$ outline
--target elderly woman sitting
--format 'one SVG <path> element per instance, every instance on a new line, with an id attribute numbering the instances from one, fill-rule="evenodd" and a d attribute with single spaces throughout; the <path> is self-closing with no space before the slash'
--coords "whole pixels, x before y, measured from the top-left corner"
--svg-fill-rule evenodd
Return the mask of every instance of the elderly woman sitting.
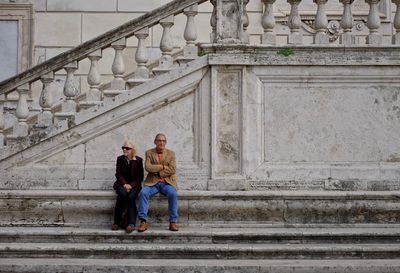
<path id="1" fill-rule="evenodd" d="M 112 226 L 112 230 L 117 230 L 121 225 L 122 215 L 126 205 L 127 207 L 127 221 L 126 232 L 131 233 L 135 228 L 137 215 L 136 198 L 141 189 L 141 185 L 144 175 L 142 158 L 136 155 L 136 150 L 132 141 L 128 140 L 124 142 L 122 148 L 123 154 L 117 158 L 116 167 L 116 181 L 113 187 L 117 194 L 117 199 L 115 207 L 114 219 L 114 223 Z"/>

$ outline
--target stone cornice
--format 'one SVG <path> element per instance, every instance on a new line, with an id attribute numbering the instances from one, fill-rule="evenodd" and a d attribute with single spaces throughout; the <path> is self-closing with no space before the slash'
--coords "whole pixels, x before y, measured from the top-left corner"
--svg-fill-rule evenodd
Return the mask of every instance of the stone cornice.
<path id="1" fill-rule="evenodd" d="M 179 195 L 180 199 L 187 200 L 208 200 L 215 199 L 219 200 L 220 198 L 231 199 L 268 200 L 268 199 L 285 200 L 390 200 L 399 198 L 400 192 L 398 191 L 309 191 L 264 191 L 260 190 L 254 191 L 196 191 L 180 190 Z M 96 199 L 102 199 L 115 198 L 115 193 L 110 190 L 105 191 L 103 190 L 90 191 L 80 190 L 0 190 L 0 199 L 21 198 L 46 199 L 53 198 L 60 198 L 65 199 L 69 198 L 76 199 L 87 199 L 88 197 Z"/>
<path id="2" fill-rule="evenodd" d="M 201 47 L 204 53 L 209 54 L 209 65 L 305 65 L 346 65 L 361 65 L 398 66 L 400 63 L 400 46 L 346 46 L 342 45 L 322 46 L 318 45 L 298 46 L 261 46 L 203 44 Z"/>
<path id="3" fill-rule="evenodd" d="M 0 82 L 0 95 L 4 94 L 13 90 L 18 86 L 38 79 L 41 75 L 60 69 L 65 65 L 73 61 L 78 61 L 85 58 L 91 52 L 108 47 L 112 43 L 122 38 L 132 36 L 137 31 L 145 27 L 150 27 L 158 23 L 162 19 L 170 15 L 181 13 L 186 8 L 196 3 L 200 4 L 207 1 L 205 0 L 175 0 L 163 6 L 143 15 L 124 24 L 99 36 L 80 45 L 72 49 L 54 57 L 19 74 L 4 81 Z"/>

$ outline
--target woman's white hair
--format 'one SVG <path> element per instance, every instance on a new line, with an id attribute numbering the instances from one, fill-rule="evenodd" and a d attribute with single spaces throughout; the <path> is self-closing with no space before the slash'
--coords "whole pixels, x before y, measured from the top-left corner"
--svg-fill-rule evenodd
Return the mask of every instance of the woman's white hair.
<path id="1" fill-rule="evenodd" d="M 129 140 L 125 140 L 123 144 L 124 147 L 127 147 L 132 148 L 133 154 L 134 157 L 136 154 L 136 147 L 134 143 L 132 142 L 134 141 Z"/>

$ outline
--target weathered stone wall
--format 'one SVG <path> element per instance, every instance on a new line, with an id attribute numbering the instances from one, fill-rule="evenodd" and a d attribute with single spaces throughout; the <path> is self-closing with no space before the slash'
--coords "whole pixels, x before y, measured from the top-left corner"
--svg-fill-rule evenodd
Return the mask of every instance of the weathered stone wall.
<path id="1" fill-rule="evenodd" d="M 210 189 L 303 189 L 326 190 L 398 190 L 400 185 L 399 142 L 400 125 L 398 77 L 400 73 L 399 67 L 388 59 L 399 59 L 395 51 L 361 49 L 357 48 L 340 50 L 324 49 L 317 52 L 293 47 L 291 57 L 280 56 L 278 50 L 266 49 L 245 54 L 238 54 L 243 48 L 236 51 L 221 47 L 221 54 L 210 54 L 210 64 L 217 65 L 213 67 L 212 128 L 213 134 L 212 145 L 213 167 L 209 185 Z M 222 63 L 233 64 L 230 66 L 217 66 Z M 355 57 L 359 54 L 364 54 L 361 58 Z"/>
<path id="2" fill-rule="evenodd" d="M 239 46 L 212 46 L 203 48 L 210 53 L 182 69 L 178 68 L 153 80 L 139 89 L 131 90 L 98 108 L 80 112 L 75 117 L 76 127 L 0 162 L 0 167 L 6 174 L 1 180 L 0 188 L 40 188 L 101 189 L 110 188 L 113 182 L 115 158 L 120 152 L 120 145 L 125 138 L 132 138 L 137 144 L 140 157 L 153 145 L 153 136 L 160 131 L 167 134 L 169 147 L 176 151 L 178 163 L 178 177 L 182 189 L 201 190 L 297 189 L 316 190 L 398 190 L 400 185 L 400 101 L 399 96 L 400 56 L 397 48 L 373 47 L 320 48 L 318 52 L 308 47 L 293 47 L 290 56 L 279 55 L 278 48 Z"/>

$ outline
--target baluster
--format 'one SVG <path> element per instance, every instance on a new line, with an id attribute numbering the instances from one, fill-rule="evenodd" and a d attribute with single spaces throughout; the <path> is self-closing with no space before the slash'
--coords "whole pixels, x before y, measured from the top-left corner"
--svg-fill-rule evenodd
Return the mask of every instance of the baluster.
<path id="1" fill-rule="evenodd" d="M 99 89 L 101 82 L 101 76 L 98 70 L 98 62 L 101 58 L 102 57 L 102 53 L 101 49 L 100 49 L 88 54 L 88 59 L 89 59 L 91 63 L 87 79 L 90 88 L 89 89 L 86 94 L 86 100 L 85 102 L 81 102 L 80 104 L 83 108 L 87 108 L 101 103 L 101 92 Z"/>
<path id="2" fill-rule="evenodd" d="M 197 38 L 197 32 L 195 23 L 194 18 L 198 13 L 198 4 L 196 4 L 184 9 L 184 13 L 187 17 L 187 21 L 184 33 L 184 39 L 186 40 L 186 44 L 183 49 L 183 57 L 177 59 L 181 62 L 186 62 L 193 59 L 197 58 L 198 52 L 198 50 L 196 46 L 195 47 L 195 42 Z"/>
<path id="3" fill-rule="evenodd" d="M 249 2 L 249 0 L 243 0 L 242 15 L 242 20 L 243 30 L 242 30 L 240 39 L 242 43 L 249 44 L 249 35 L 247 31 L 247 30 L 249 23 L 249 19 L 247 11 L 247 7 L 246 7 Z"/>
<path id="4" fill-rule="evenodd" d="M 79 90 L 75 83 L 74 76 L 74 72 L 78 69 L 78 65 L 77 60 L 63 67 L 67 73 L 63 91 L 64 95 L 66 99 L 62 104 L 60 113 L 55 113 L 55 117 L 59 127 L 63 129 L 69 129 L 68 121 L 74 119 L 76 112 L 76 103 L 74 99 L 79 94 Z"/>
<path id="5" fill-rule="evenodd" d="M 367 22 L 367 27 L 369 28 L 369 32 L 370 32 L 366 39 L 366 43 L 368 44 L 372 44 L 376 45 L 381 44 L 382 40 L 382 35 L 378 33 L 381 22 L 380 21 L 378 4 L 380 0 L 366 0 L 370 7 Z"/>
<path id="6" fill-rule="evenodd" d="M 353 24 L 353 18 L 351 8 L 351 4 L 352 4 L 354 0 L 340 0 L 344 7 L 340 25 L 343 29 L 343 33 L 340 37 L 340 42 L 341 44 L 350 45 L 355 44 L 355 37 L 352 32 Z"/>
<path id="7" fill-rule="evenodd" d="M 301 1 L 302 0 L 287 0 L 288 2 L 291 6 L 290 14 L 288 18 L 288 25 L 290 29 L 290 33 L 288 39 L 288 44 L 302 44 L 302 35 L 300 32 L 301 23 L 301 18 L 299 14 L 298 7 Z"/>
<path id="8" fill-rule="evenodd" d="M 15 91 L 12 92 L 8 93 L 7 92 L 4 96 L 3 110 L 4 120 L 4 128 L 6 128 L 13 127 L 16 123 L 17 125 L 18 120 L 15 114 L 16 106 L 17 108 L 18 98 L 18 93 Z M 6 140 L 9 137 L 5 136 Z M 7 140 L 4 141 L 7 142 Z"/>
<path id="9" fill-rule="evenodd" d="M 275 21 L 274 15 L 273 12 L 273 5 L 276 0 L 262 0 L 265 6 L 264 12 L 262 16 L 261 22 L 264 29 L 264 32 L 262 36 L 262 44 L 268 44 L 272 45 L 276 44 L 276 34 L 274 33 Z"/>
<path id="10" fill-rule="evenodd" d="M 4 112 L 4 104 L 5 98 L 4 100 L 3 96 L 0 96 L 0 149 L 4 147 L 5 143 L 4 132 L 5 123 Z"/>
<path id="11" fill-rule="evenodd" d="M 216 16 L 217 12 L 216 1 L 218 0 L 210 0 L 210 1 L 213 6 L 213 10 L 210 19 L 210 24 L 212 28 L 212 31 L 210 35 L 210 42 L 212 43 L 216 43 L 217 38 L 216 35 Z"/>
<path id="12" fill-rule="evenodd" d="M 115 52 L 114 60 L 112 66 L 112 73 L 114 74 L 114 78 L 111 83 L 111 89 L 114 90 L 124 90 L 125 88 L 125 82 L 123 78 L 123 74 L 125 73 L 125 66 L 122 53 L 123 51 L 126 47 L 126 38 L 123 38 L 111 44 L 111 46 L 114 48 Z"/>
<path id="13" fill-rule="evenodd" d="M 392 1 L 396 6 L 396 11 L 393 23 L 394 29 L 395 27 L 396 32 L 393 36 L 392 39 L 392 43 L 395 44 L 400 44 L 400 0 L 392 0 Z"/>
<path id="14" fill-rule="evenodd" d="M 315 28 L 317 32 L 316 33 L 314 37 L 314 44 L 329 44 L 329 38 L 327 34 L 328 19 L 326 14 L 325 5 L 327 2 L 327 0 L 313 0 L 315 1 L 313 2 L 317 4 L 317 11 L 315 21 Z"/>
<path id="15" fill-rule="evenodd" d="M 135 60 L 138 66 L 134 74 L 133 78 L 129 79 L 127 82 L 128 86 L 131 88 L 149 80 L 149 69 L 147 68 L 148 56 L 145 41 L 149 34 L 149 29 L 150 28 L 146 27 L 136 32 L 135 31 L 135 36 L 138 40 L 138 44 L 137 49 L 135 55 Z"/>
<path id="16" fill-rule="evenodd" d="M 39 100 L 39 105 L 41 106 L 42 110 L 38 115 L 38 119 L 35 128 L 45 128 L 51 126 L 53 123 L 53 115 L 51 111 L 51 109 L 53 105 L 53 96 L 52 98 L 53 93 L 52 84 L 54 80 L 54 74 L 55 73 L 51 72 L 42 76 L 41 79 L 40 79 L 43 85 L 42 91 Z"/>
<path id="17" fill-rule="evenodd" d="M 78 87 L 76 85 L 74 78 L 74 72 L 78 69 L 78 65 L 77 62 L 73 62 L 63 67 L 67 73 L 63 91 L 65 96 L 68 102 L 69 101 L 74 102 L 74 98 L 78 95 L 79 91 Z M 68 111 L 66 112 L 75 112 L 76 110 L 76 105 L 73 105 L 75 106 Z"/>
<path id="18" fill-rule="evenodd" d="M 172 68 L 173 63 L 173 59 L 171 55 L 173 48 L 171 36 L 171 28 L 174 24 L 174 17 L 175 16 L 171 15 L 161 20 L 160 19 L 160 23 L 163 28 L 163 32 L 160 44 L 160 48 L 162 52 L 162 55 L 159 62 L 159 66 L 156 68 L 152 71 L 156 74 L 167 72 Z"/>
<path id="19" fill-rule="evenodd" d="M 27 123 L 27 119 L 29 115 L 29 109 L 27 100 L 28 98 L 28 92 L 30 91 L 29 84 L 25 84 L 23 85 L 18 87 L 17 90 L 19 98 L 18 97 L 18 102 L 16 110 L 16 116 L 18 119 L 18 123 L 13 126 L 13 134 L 12 138 L 16 138 L 25 137 L 28 135 L 28 131 L 29 127 Z"/>

